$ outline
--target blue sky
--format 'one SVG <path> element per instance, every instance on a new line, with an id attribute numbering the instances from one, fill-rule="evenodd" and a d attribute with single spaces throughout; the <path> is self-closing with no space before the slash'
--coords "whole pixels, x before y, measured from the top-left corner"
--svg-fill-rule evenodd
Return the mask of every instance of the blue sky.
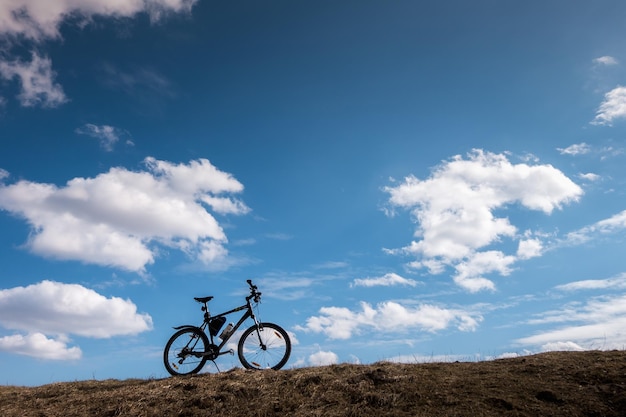
<path id="1" fill-rule="evenodd" d="M 79 1 L 51 6 L 46 0 L 18 0 L 0 6 L 0 384 L 29 385 L 85 379 L 166 377 L 160 356 L 174 325 L 199 323 L 201 313 L 192 297 L 213 295 L 212 311 L 222 311 L 243 302 L 247 279 L 253 279 L 264 294 L 261 319 L 278 323 L 290 332 L 295 346 L 287 367 L 392 361 L 479 360 L 555 350 L 622 349 L 626 346 L 625 183 L 626 56 L 623 2 L 401 1 L 209 1 L 205 0 Z M 236 364 L 235 357 L 220 360 L 224 369 Z"/>

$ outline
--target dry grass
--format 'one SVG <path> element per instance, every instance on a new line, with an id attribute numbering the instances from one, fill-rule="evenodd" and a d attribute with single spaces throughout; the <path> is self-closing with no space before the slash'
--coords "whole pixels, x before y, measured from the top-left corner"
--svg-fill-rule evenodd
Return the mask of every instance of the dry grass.
<path id="1" fill-rule="evenodd" d="M 598 416 L 626 416 L 626 351 L 592 352 L 556 352 L 518 358 L 493 361 L 460 363 L 344 365 L 276 371 L 252 371 L 236 370 L 220 374 L 209 374 L 153 380 L 117 380 L 58 383 L 32 388 L 0 386 L 0 416 L 222 416 L 226 417 L 283 416 L 477 416 Z"/>

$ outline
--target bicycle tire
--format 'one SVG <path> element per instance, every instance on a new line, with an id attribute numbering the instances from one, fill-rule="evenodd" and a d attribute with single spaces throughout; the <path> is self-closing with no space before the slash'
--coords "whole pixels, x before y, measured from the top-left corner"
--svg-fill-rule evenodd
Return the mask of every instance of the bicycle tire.
<path id="1" fill-rule="evenodd" d="M 163 357 L 165 368 L 172 376 L 195 374 L 201 370 L 207 361 L 207 356 L 202 356 L 199 357 L 193 354 L 205 353 L 210 342 L 204 332 L 197 328 L 189 327 L 180 330 L 173 334 L 165 346 Z M 190 353 L 182 354 L 186 348 Z"/>
<path id="2" fill-rule="evenodd" d="M 291 351 L 291 341 L 286 331 L 278 325 L 271 323 L 260 323 L 259 330 L 257 333 L 257 327 L 253 326 L 244 331 L 238 343 L 238 357 L 243 366 L 248 369 L 272 369 L 277 370 L 282 368 L 288 361 Z"/>

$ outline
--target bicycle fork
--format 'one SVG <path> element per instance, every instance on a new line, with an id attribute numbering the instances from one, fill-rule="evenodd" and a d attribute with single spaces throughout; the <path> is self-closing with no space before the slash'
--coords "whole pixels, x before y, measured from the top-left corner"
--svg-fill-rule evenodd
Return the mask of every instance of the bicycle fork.
<path id="1" fill-rule="evenodd" d="M 261 337 L 261 333 L 263 330 L 262 324 L 258 321 L 254 313 L 250 307 L 250 315 L 254 322 L 256 328 L 256 332 L 258 339 L 260 348 L 265 351 L 267 348 L 266 344 L 263 341 Z"/>

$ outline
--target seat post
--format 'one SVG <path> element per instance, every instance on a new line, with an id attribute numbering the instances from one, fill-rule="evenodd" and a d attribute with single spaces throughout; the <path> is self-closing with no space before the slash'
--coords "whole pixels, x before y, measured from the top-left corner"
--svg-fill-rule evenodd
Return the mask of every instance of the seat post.
<path id="1" fill-rule="evenodd" d="M 208 303 L 206 302 L 204 302 L 202 309 L 204 312 L 204 321 L 207 322 L 209 321 L 210 317 L 210 313 L 208 307 Z"/>

